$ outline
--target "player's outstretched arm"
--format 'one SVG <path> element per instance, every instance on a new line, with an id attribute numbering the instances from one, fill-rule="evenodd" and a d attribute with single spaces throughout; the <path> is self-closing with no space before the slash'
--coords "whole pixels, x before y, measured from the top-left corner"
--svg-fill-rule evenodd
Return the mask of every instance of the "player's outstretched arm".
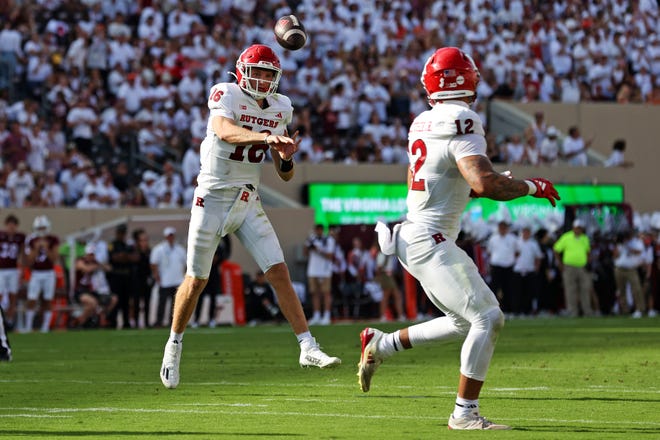
<path id="1" fill-rule="evenodd" d="M 548 199 L 552 206 L 556 206 L 556 200 L 560 199 L 559 195 L 551 182 L 542 178 L 534 178 L 523 180 L 513 179 L 494 170 L 490 161 L 487 157 L 479 155 L 465 156 L 458 160 L 457 164 L 460 171 L 476 195 L 489 198 L 494 200 L 505 201 L 528 195 L 535 197 Z"/>
<path id="2" fill-rule="evenodd" d="M 284 135 L 271 135 L 267 137 L 266 142 L 271 148 L 271 150 L 273 161 L 276 171 L 282 180 L 288 181 L 294 176 L 293 155 L 298 151 L 301 139 L 298 139 L 298 130 L 290 138 L 288 135 L 288 131 L 285 131 Z"/>
<path id="3" fill-rule="evenodd" d="M 214 116 L 212 119 L 212 126 L 215 133 L 221 140 L 234 145 L 243 145 L 264 144 L 265 142 L 266 133 L 251 130 L 237 125 L 235 121 L 232 119 L 221 116 Z"/>

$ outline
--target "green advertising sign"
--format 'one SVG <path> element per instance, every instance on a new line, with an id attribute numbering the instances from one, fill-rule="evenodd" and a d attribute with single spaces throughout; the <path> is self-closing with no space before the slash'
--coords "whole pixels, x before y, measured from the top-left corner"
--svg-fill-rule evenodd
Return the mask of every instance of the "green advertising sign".
<path id="1" fill-rule="evenodd" d="M 405 183 L 310 183 L 309 188 L 309 206 L 315 209 L 315 221 L 324 225 L 337 224 L 373 224 L 378 220 L 395 221 L 404 217 L 406 210 L 406 201 L 407 187 Z M 480 198 L 470 200 L 466 208 L 471 217 L 487 219 L 504 207 L 510 211 L 512 220 L 522 216 L 528 217 L 535 216 L 541 218 L 558 209 L 563 213 L 564 205 L 600 203 L 622 203 L 624 199 L 623 186 L 619 184 L 602 184 L 598 185 L 576 184 L 557 184 L 556 187 L 562 199 L 557 204 L 557 208 L 553 208 L 547 200 L 530 197 L 524 197 L 506 202 L 501 202 Z"/>

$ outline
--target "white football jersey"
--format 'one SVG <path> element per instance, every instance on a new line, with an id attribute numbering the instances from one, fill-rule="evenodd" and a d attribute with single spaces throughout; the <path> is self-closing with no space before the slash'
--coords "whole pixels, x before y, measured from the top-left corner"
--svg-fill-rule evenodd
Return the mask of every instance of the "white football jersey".
<path id="1" fill-rule="evenodd" d="M 198 178 L 198 184 L 201 188 L 210 190 L 251 184 L 257 188 L 260 180 L 261 167 L 269 148 L 266 144 L 259 144 L 239 146 L 220 140 L 213 130 L 211 121 L 214 116 L 220 116 L 232 119 L 240 126 L 254 131 L 271 134 L 282 135 L 292 118 L 293 108 L 289 98 L 277 93 L 267 97 L 268 107 L 264 109 L 260 108 L 255 99 L 245 93 L 236 83 L 218 83 L 211 88 L 208 103 L 210 111 L 206 136 L 201 145 L 200 154 L 201 169 Z"/>
<path id="2" fill-rule="evenodd" d="M 460 218 L 469 200 L 470 187 L 457 168 L 457 161 L 464 157 L 474 155 L 486 155 L 486 143 L 482 123 L 478 114 L 471 110 L 467 104 L 461 101 L 448 101 L 436 105 L 415 118 L 409 131 L 408 154 L 412 176 L 407 196 L 408 220 L 442 232 L 446 236 L 455 240 L 460 228 Z"/>

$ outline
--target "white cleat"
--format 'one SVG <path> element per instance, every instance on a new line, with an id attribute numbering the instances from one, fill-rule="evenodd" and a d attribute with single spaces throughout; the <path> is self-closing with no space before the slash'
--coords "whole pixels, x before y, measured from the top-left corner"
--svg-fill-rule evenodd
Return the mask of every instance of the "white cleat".
<path id="1" fill-rule="evenodd" d="M 472 415 L 460 418 L 456 418 L 451 414 L 448 423 L 448 429 L 455 430 L 509 430 L 512 428 L 508 425 L 496 424 L 481 416 L 477 415 Z"/>
<path id="2" fill-rule="evenodd" d="M 301 367 L 308 367 L 331 368 L 341 364 L 341 359 L 329 356 L 321 350 L 315 339 L 312 339 L 313 342 L 304 348 L 301 347 L 301 351 L 299 361 Z"/>
<path id="3" fill-rule="evenodd" d="M 168 341 L 165 347 L 163 361 L 160 372 L 161 381 L 166 388 L 173 389 L 177 387 L 179 382 L 179 366 L 182 349 L 182 341 Z"/>
<path id="4" fill-rule="evenodd" d="M 359 370 L 357 374 L 359 379 L 359 383 L 363 392 L 369 392 L 371 379 L 382 362 L 384 357 L 378 355 L 377 350 L 378 341 L 384 336 L 383 332 L 379 330 L 371 328 L 366 328 L 360 333 L 361 345 L 361 356 L 358 364 Z"/>

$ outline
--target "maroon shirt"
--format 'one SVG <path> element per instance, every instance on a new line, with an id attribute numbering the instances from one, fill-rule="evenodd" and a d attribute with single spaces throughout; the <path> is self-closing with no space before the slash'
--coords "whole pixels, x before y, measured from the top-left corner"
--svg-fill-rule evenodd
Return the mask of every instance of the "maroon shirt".
<path id="1" fill-rule="evenodd" d="M 25 242 L 25 234 L 17 232 L 11 235 L 5 231 L 0 231 L 0 269 L 7 269 L 11 268 L 14 269 L 18 267 L 18 260 L 21 248 Z"/>
<path id="2" fill-rule="evenodd" d="M 44 249 L 40 249 L 30 269 L 35 270 L 53 270 L 54 268 L 55 261 L 51 261 L 48 257 L 48 252 Z M 45 238 L 48 244 L 48 249 L 51 250 L 57 247 L 60 243 L 59 239 L 55 236 L 49 234 L 44 237 L 40 237 L 35 235 L 30 235 L 27 240 L 27 246 L 30 250 L 36 242 L 42 238 Z"/>

